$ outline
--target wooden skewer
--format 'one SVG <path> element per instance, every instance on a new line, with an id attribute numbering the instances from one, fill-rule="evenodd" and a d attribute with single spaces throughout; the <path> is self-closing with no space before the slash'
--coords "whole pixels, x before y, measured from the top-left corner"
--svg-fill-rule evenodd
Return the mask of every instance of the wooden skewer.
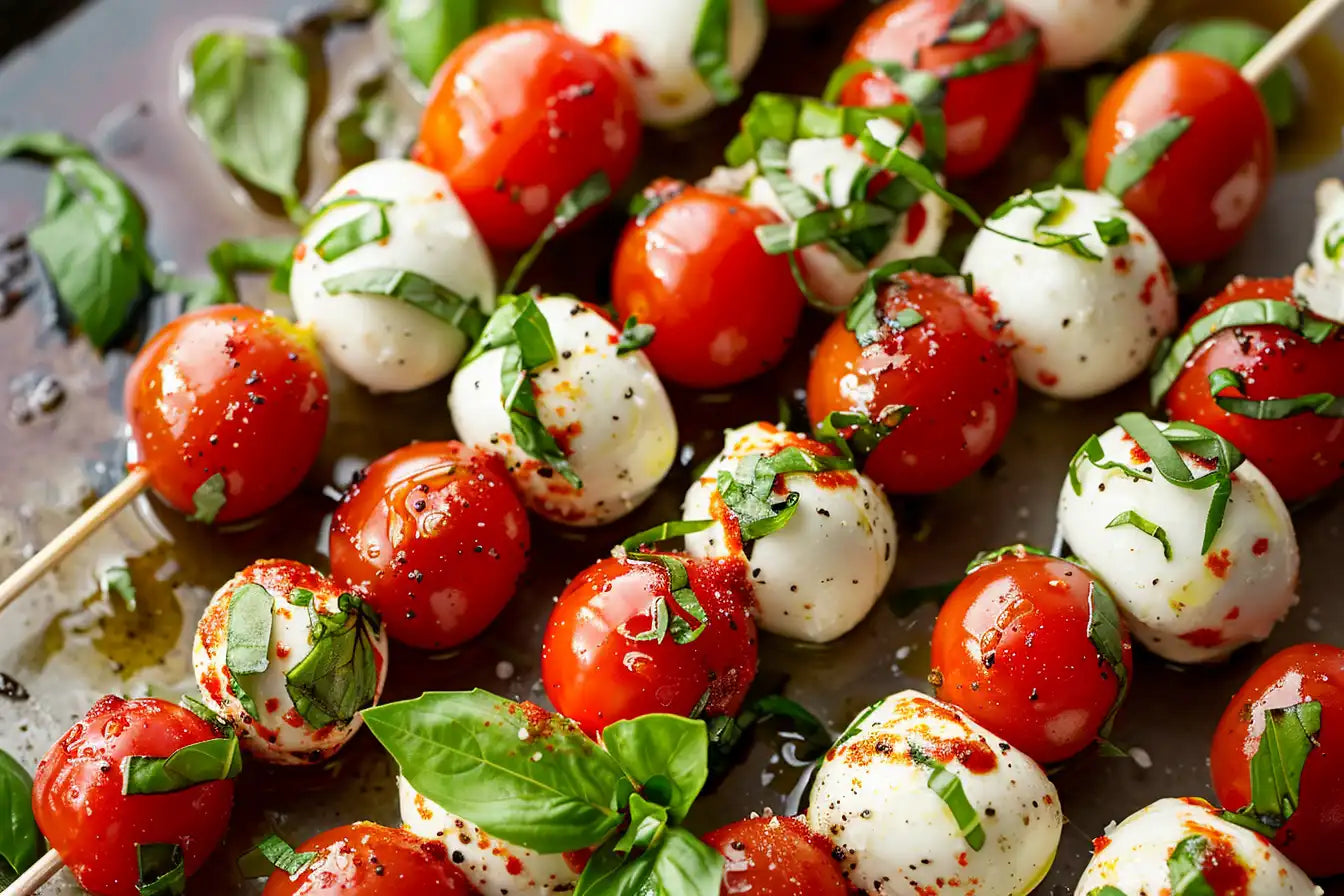
<path id="1" fill-rule="evenodd" d="M 115 487 L 94 504 L 49 543 L 30 558 L 0 584 L 0 611 L 6 607 L 39 578 L 62 560 L 92 533 L 144 491 L 149 486 L 149 476 L 142 466 L 133 470 Z"/>
<path id="2" fill-rule="evenodd" d="M 1272 37 L 1258 53 L 1241 68 L 1242 77 L 1253 85 L 1257 85 L 1276 69 L 1310 37 L 1331 14 L 1344 7 L 1344 0 L 1312 0 L 1287 24 Z"/>
<path id="3" fill-rule="evenodd" d="M 48 851 L 1 893 L 0 896 L 31 896 L 63 867 L 63 862 L 57 851 L 53 849 Z"/>

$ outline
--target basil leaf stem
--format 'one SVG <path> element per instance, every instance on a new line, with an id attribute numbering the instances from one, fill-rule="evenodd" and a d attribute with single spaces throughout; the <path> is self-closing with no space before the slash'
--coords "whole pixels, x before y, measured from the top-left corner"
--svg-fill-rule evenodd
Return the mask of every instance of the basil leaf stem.
<path id="1" fill-rule="evenodd" d="M 231 731 L 226 735 L 179 748 L 167 757 L 127 756 L 123 761 L 123 792 L 126 796 L 177 792 L 203 783 L 233 779 L 242 772 L 242 758 L 238 738 Z"/>
<path id="2" fill-rule="evenodd" d="M 956 774 L 948 770 L 945 765 L 932 757 L 917 745 L 912 743 L 909 748 L 910 760 L 931 770 L 928 785 L 946 804 L 958 826 L 960 833 L 972 850 L 980 851 L 986 843 L 986 835 L 980 821 L 979 815 L 966 796 L 961 780 Z"/>
<path id="3" fill-rule="evenodd" d="M 535 241 L 517 261 L 504 284 L 502 292 L 506 294 L 514 294 L 523 277 L 549 242 L 584 213 L 606 201 L 611 196 L 611 185 L 607 174 L 599 168 L 562 197 L 557 204 L 552 218 Z"/>
<path id="4" fill-rule="evenodd" d="M 1192 116 L 1172 116 L 1133 138 L 1128 144 L 1113 155 L 1103 179 L 1102 189 L 1118 197 L 1123 195 L 1142 180 L 1163 157 L 1171 147 L 1195 122 Z"/>
<path id="5" fill-rule="evenodd" d="M 1168 562 L 1173 558 L 1172 548 L 1166 532 L 1162 527 L 1151 522 L 1133 510 L 1127 510 L 1114 517 L 1105 527 L 1109 529 L 1129 525 L 1150 536 L 1159 542 L 1163 550 L 1164 557 Z"/>

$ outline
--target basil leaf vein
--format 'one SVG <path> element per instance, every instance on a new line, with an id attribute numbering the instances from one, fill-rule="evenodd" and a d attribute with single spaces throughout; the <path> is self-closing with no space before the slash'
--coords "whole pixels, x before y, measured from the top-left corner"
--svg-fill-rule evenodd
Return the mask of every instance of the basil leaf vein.
<path id="1" fill-rule="evenodd" d="M 310 622 L 308 654 L 285 675 L 286 689 L 299 715 L 313 728 L 319 729 L 328 725 L 349 723 L 359 711 L 373 704 L 378 692 L 378 671 L 375 638 L 381 631 L 381 621 L 371 606 L 356 596 L 346 593 L 339 595 L 337 612 L 331 613 L 320 612 L 316 603 L 308 603 Z"/>

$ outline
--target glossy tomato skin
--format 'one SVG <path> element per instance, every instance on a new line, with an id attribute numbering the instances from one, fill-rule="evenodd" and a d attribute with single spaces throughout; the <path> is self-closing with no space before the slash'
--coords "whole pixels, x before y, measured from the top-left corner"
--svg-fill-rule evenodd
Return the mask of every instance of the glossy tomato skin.
<path id="1" fill-rule="evenodd" d="M 590 47 L 548 21 L 511 21 L 482 29 L 458 46 L 441 67 L 432 85 L 413 159 L 444 172 L 487 243 L 494 248 L 524 248 L 532 243 L 551 220 L 561 198 L 598 170 L 605 171 L 614 192 L 629 175 L 642 137 L 636 99 L 632 84 L 617 57 L 603 47 Z"/>
<path id="2" fill-rule="evenodd" d="M 1113 156 L 1136 138 L 1172 117 L 1190 116 L 1193 122 L 1142 179 L 1121 196 L 1126 206 L 1152 231 L 1172 264 L 1198 263 L 1221 257 L 1240 241 L 1264 203 L 1274 171 L 1275 148 L 1273 129 L 1259 93 L 1225 62 L 1198 53 L 1174 51 L 1148 56 L 1123 73 L 1107 91 L 1092 120 L 1084 168 L 1086 187 L 1100 189 Z"/>
<path id="3" fill-rule="evenodd" d="M 950 20 L 962 5 L 962 0 L 892 0 L 871 13 L 852 38 L 843 58 L 847 62 L 862 60 L 896 62 L 917 68 L 947 78 L 957 63 L 997 50 L 1035 30 L 1026 18 L 1009 6 L 980 39 L 972 43 L 937 42 L 947 31 Z M 943 107 L 947 123 L 948 151 L 945 170 L 952 177 L 970 176 L 985 169 L 997 159 L 1017 131 L 1033 91 L 1043 56 L 1039 41 L 1025 58 L 978 74 L 947 80 Z M 894 81 L 878 71 L 858 75 L 845 86 L 840 99 L 846 105 L 881 107 L 904 101 L 904 95 Z"/>
<path id="4" fill-rule="evenodd" d="M 1322 703 L 1321 728 L 1302 768 L 1299 804 L 1272 842 L 1312 877 L 1321 878 L 1344 873 L 1344 855 L 1338 847 L 1344 834 L 1344 805 L 1338 797 L 1344 790 L 1344 649 L 1314 642 L 1289 647 L 1267 659 L 1232 698 L 1215 731 L 1211 753 L 1212 782 L 1220 804 L 1233 812 L 1251 803 L 1250 760 L 1258 749 L 1265 722 L 1264 711 L 1313 700 Z"/>
<path id="5" fill-rule="evenodd" d="M 1094 742 L 1121 693 L 1114 672 L 1088 637 L 1090 598 L 1096 579 L 1080 566 L 1061 559 L 1018 551 L 989 562 L 969 573 L 942 605 L 933 633 L 931 663 L 937 697 L 955 705 L 1043 765 L 1055 764 L 1076 754 Z M 1132 673 L 1132 642 L 1121 624 L 1122 646 L 1126 674 Z"/>
<path id="6" fill-rule="evenodd" d="M 831 854 L 832 845 L 825 837 L 809 830 L 804 820 L 796 817 L 768 816 L 751 818 L 729 824 L 707 834 L 701 839 L 725 857 L 726 865 L 720 896 L 748 893 L 757 896 L 846 896 L 851 891 L 842 871 Z"/>
<path id="7" fill-rule="evenodd" d="M 698 559 L 675 555 L 687 568 L 690 585 L 707 616 L 708 626 L 695 641 L 679 645 L 670 633 L 661 640 L 636 641 L 632 636 L 653 629 L 652 604 L 657 597 L 667 600 L 670 613 L 694 624 L 694 620 L 670 599 L 668 572 L 659 562 L 609 558 L 595 563 L 575 578 L 559 598 L 545 630 L 541 657 L 542 679 L 554 707 L 594 736 L 610 723 L 650 713 L 689 715 L 708 691 L 703 716 L 737 713 L 757 669 L 757 633 L 749 611 L 754 601 L 745 565 L 738 559 Z"/>
<path id="8" fill-rule="evenodd" d="M 1187 420 L 1206 426 L 1233 442 L 1269 478 L 1285 501 L 1301 500 L 1336 482 L 1344 472 L 1344 418 L 1304 413 L 1277 420 L 1260 420 L 1223 410 L 1215 402 L 1207 376 L 1222 367 L 1241 375 L 1246 392 L 1226 388 L 1221 395 L 1261 399 L 1298 397 L 1315 393 L 1344 394 L 1344 333 L 1337 332 L 1318 344 L 1285 327 L 1265 325 L 1221 330 L 1203 342 L 1192 355 L 1165 397 L 1166 411 L 1172 419 Z M 1238 277 L 1220 295 L 1205 302 L 1191 320 L 1191 324 L 1231 302 L 1265 298 L 1294 302 L 1292 278 L 1254 279 Z"/>
<path id="9" fill-rule="evenodd" d="M 778 364 L 793 340 L 805 300 L 783 255 L 766 255 L 755 234 L 756 227 L 780 222 L 776 214 L 736 196 L 710 192 L 663 178 L 647 188 L 644 196 L 663 203 L 649 214 L 636 217 L 628 225 L 617 248 L 613 271 L 613 299 L 618 315 L 656 326 L 655 338 L 644 350 L 663 379 L 698 388 L 718 388 L 746 380 Z"/>
<path id="10" fill-rule="evenodd" d="M 922 322 L 905 330 L 884 325 L 877 341 L 864 348 L 839 317 L 824 334 L 813 357 L 807 385 L 807 409 L 815 427 L 832 412 L 858 411 L 877 421 L 889 407 L 911 406 L 915 410 L 877 445 L 862 470 L 891 493 L 929 493 L 946 489 L 978 470 L 1001 446 L 1016 411 L 1017 383 L 1008 345 L 1000 340 L 998 330 L 979 298 L 973 300 L 949 281 L 909 272 L 882 289 L 878 302 L 889 319 L 904 308 L 922 314 Z"/>
<path id="11" fill-rule="evenodd" d="M 338 585 L 359 594 L 380 612 L 391 637 L 416 647 L 437 650 L 457 646 L 480 634 L 512 598 L 530 550 L 530 528 L 526 513 L 499 458 L 455 442 L 422 442 L 403 447 L 373 462 L 347 490 L 333 516 L 329 543 L 332 574 Z"/>
<path id="12" fill-rule="evenodd" d="M 234 781 L 214 781 L 167 794 L 124 795 L 123 761 L 130 756 L 167 757 L 180 748 L 219 736 L 213 727 L 186 709 L 156 698 L 126 700 L 108 695 L 97 702 L 47 753 L 34 773 L 33 810 L 40 829 L 84 889 L 99 896 L 137 896 L 138 870 L 136 844 L 178 844 L 183 852 L 186 875 L 193 874 L 223 839 L 232 807 Z"/>
<path id="13" fill-rule="evenodd" d="M 240 305 L 224 305 L 189 313 L 170 322 L 146 343 L 129 370 L 125 388 L 125 404 L 140 464 L 148 471 L 152 488 L 177 511 L 194 514 L 193 493 L 215 473 L 223 474 L 226 499 L 214 522 L 227 523 L 254 516 L 277 504 L 299 485 L 318 454 L 328 421 L 328 387 L 312 335 L 272 313 Z"/>
<path id="14" fill-rule="evenodd" d="M 326 831 L 306 841 L 295 851 L 317 853 L 311 863 L 292 876 L 278 868 L 268 879 L 262 896 L 393 896 L 397 894 L 414 894 L 426 896 L 473 896 L 474 892 L 464 874 L 449 861 L 447 848 L 442 841 L 422 839 L 407 831 L 366 822 L 359 822 Z"/>

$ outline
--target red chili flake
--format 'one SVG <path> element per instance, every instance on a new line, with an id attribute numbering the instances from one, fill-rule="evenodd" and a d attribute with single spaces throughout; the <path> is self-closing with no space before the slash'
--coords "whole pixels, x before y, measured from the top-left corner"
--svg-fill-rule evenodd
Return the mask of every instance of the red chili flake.
<path id="1" fill-rule="evenodd" d="M 1240 607 L 1233 607 L 1225 616 L 1225 621 L 1233 621 L 1240 617 Z"/>
<path id="2" fill-rule="evenodd" d="M 1253 544 L 1252 551 L 1255 556 L 1262 556 L 1268 551 L 1269 545 L 1269 540 L 1263 537 L 1257 539 Z"/>
<path id="3" fill-rule="evenodd" d="M 1217 629 L 1209 628 L 1201 628 L 1180 635 L 1180 638 L 1195 647 L 1208 648 L 1216 648 L 1224 643 L 1221 633 Z"/>
<path id="4" fill-rule="evenodd" d="M 1153 291 L 1157 285 L 1157 274 L 1150 274 L 1144 283 L 1139 298 L 1142 304 L 1147 305 L 1151 305 L 1153 300 Z"/>
<path id="5" fill-rule="evenodd" d="M 1092 844 L 1094 855 L 1099 853 L 1105 849 L 1110 845 L 1111 839 L 1107 836 L 1103 835 L 1093 839 Z"/>
<path id="6" fill-rule="evenodd" d="M 1128 257 L 1121 255 L 1117 255 L 1113 261 L 1113 264 L 1116 271 L 1122 274 L 1128 273 L 1132 266 L 1132 261 Z"/>
<path id="7" fill-rule="evenodd" d="M 1214 576 L 1220 579 L 1226 579 L 1228 569 L 1232 563 L 1228 549 L 1223 549 L 1217 552 L 1212 552 L 1206 556 L 1205 561 L 1206 566 Z"/>
<path id="8" fill-rule="evenodd" d="M 279 707 L 279 702 L 278 698 L 270 698 L 265 703 L 265 708 L 267 712 L 272 713 L 276 712 Z"/>
<path id="9" fill-rule="evenodd" d="M 907 244 L 912 245 L 917 242 L 927 223 L 927 211 L 923 203 L 916 203 L 906 212 L 906 225 L 907 229 L 906 238 Z"/>
<path id="10" fill-rule="evenodd" d="M 299 242 L 293 251 L 293 257 L 295 261 L 302 261 L 306 255 L 306 247 L 304 243 Z"/>
<path id="11" fill-rule="evenodd" d="M 1060 378 L 1055 374 L 1046 370 L 1042 370 L 1037 373 L 1036 377 L 1039 383 L 1046 387 L 1052 387 L 1058 384 Z"/>
<path id="12" fill-rule="evenodd" d="M 506 870 L 509 875 L 514 876 L 521 875 L 523 868 L 521 861 L 515 856 L 509 855 L 506 861 Z"/>
<path id="13" fill-rule="evenodd" d="M 963 867 L 968 867 L 968 857 L 967 853 L 963 851 L 958 855 L 957 860 L 959 865 Z"/>

